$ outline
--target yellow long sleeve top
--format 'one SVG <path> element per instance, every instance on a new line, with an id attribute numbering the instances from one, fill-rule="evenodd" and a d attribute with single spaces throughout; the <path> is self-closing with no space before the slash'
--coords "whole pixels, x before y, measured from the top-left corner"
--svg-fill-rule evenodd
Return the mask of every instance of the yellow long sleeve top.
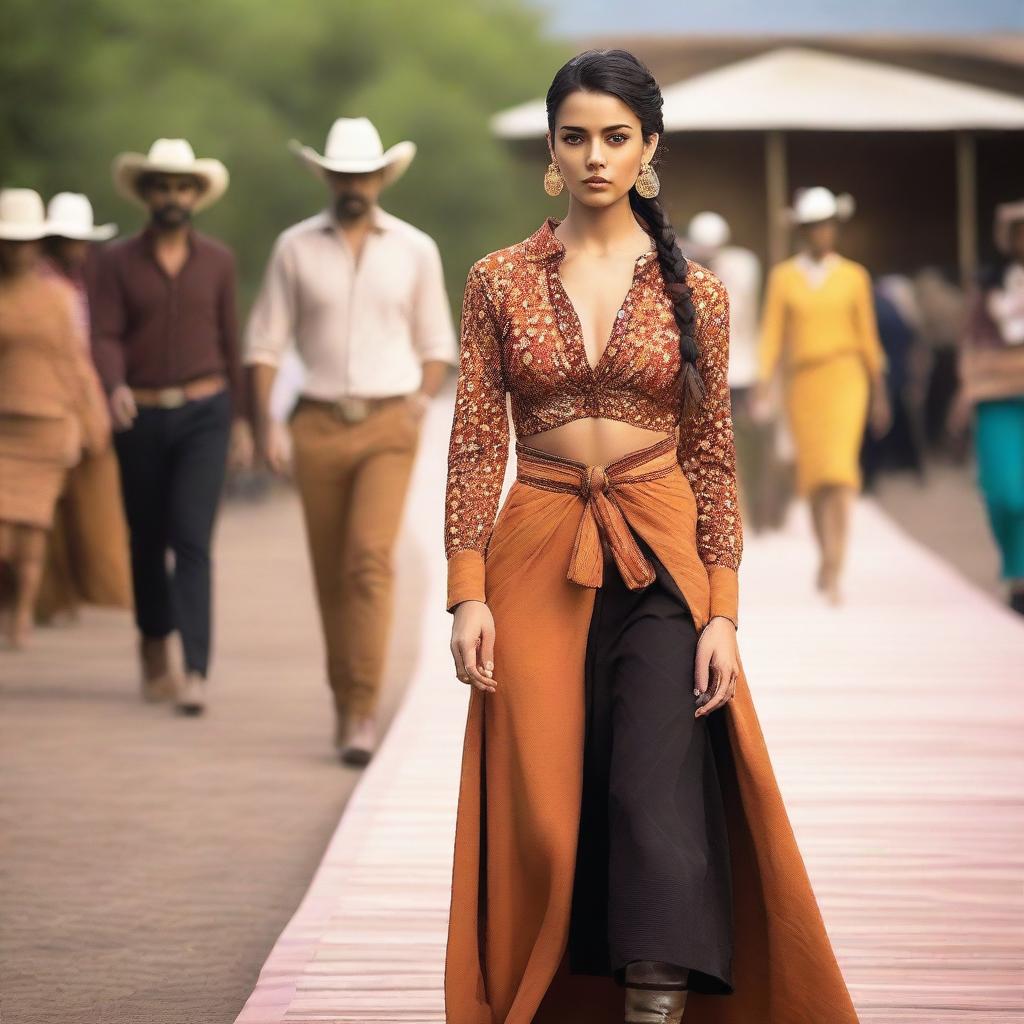
<path id="1" fill-rule="evenodd" d="M 838 255 L 832 267 L 819 285 L 812 284 L 794 256 L 772 267 L 767 281 L 760 331 L 758 359 L 758 378 L 763 381 L 770 380 L 780 363 L 788 371 L 847 352 L 857 352 L 862 356 L 868 373 L 873 376 L 886 368 L 886 359 L 878 334 L 870 276 L 865 266 Z"/>

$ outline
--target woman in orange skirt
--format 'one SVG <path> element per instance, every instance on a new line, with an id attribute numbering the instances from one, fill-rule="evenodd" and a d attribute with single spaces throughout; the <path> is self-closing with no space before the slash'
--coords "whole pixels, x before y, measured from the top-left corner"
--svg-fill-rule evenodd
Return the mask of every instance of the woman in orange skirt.
<path id="1" fill-rule="evenodd" d="M 105 403 L 74 318 L 74 294 L 65 283 L 46 278 L 39 270 L 40 241 L 47 229 L 41 197 L 31 189 L 0 190 L 0 570 L 4 577 L 0 593 L 0 605 L 13 604 L 7 631 L 10 647 L 19 648 L 27 642 L 42 576 L 47 534 L 53 524 L 54 510 L 69 469 L 79 461 L 83 450 L 97 454 L 110 444 L 110 425 Z"/>
<path id="2" fill-rule="evenodd" d="M 126 609 L 132 606 L 128 532 L 123 511 L 120 474 L 112 444 L 96 455 L 87 454 L 69 472 L 49 537 L 46 565 L 36 610 L 37 621 L 53 622 L 60 616 L 76 620 L 81 603 Z M 63 192 L 53 196 L 47 207 L 48 234 L 40 267 L 42 274 L 70 286 L 74 294 L 79 337 L 91 364 L 89 286 L 95 274 L 95 245 L 111 238 L 117 232 L 114 224 L 95 225 L 91 203 L 85 195 Z M 102 390 L 97 376 L 95 389 Z"/>
<path id="3" fill-rule="evenodd" d="M 552 196 L 568 188 L 571 203 L 565 220 L 547 219 L 528 239 L 479 259 L 469 273 L 463 307 L 459 381 L 449 452 L 444 524 L 457 677 L 471 686 L 457 816 L 445 979 L 448 1024 L 622 1024 L 772 1024 L 852 1024 L 857 1018 L 832 950 L 776 784 L 736 646 L 737 570 L 742 549 L 728 385 L 728 296 L 712 272 L 683 257 L 657 196 L 658 178 L 651 165 L 662 129 L 660 89 L 646 68 L 625 50 L 582 53 L 558 71 L 547 97 L 551 159 L 544 185 Z M 505 396 L 516 428 L 516 480 L 498 511 L 510 438 Z"/>

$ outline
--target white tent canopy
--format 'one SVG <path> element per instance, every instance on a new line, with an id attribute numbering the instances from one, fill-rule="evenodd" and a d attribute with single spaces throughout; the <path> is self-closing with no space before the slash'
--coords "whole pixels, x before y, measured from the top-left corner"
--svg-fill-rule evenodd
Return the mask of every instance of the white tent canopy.
<path id="1" fill-rule="evenodd" d="M 663 89 L 665 131 L 805 130 L 850 131 L 931 131 L 1024 128 L 1024 100 L 1006 93 L 870 60 L 797 47 L 784 47 L 695 76 Z M 491 124 L 497 136 L 512 139 L 544 136 L 547 128 L 544 101 L 532 101 L 497 114 Z"/>

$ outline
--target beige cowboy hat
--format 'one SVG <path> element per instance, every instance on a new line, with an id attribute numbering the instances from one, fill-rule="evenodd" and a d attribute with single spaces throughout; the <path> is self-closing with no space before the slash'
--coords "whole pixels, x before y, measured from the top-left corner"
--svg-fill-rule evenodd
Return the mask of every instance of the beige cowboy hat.
<path id="1" fill-rule="evenodd" d="M 119 154 L 112 163 L 113 180 L 118 192 L 125 198 L 139 205 L 145 205 L 138 191 L 138 180 L 144 173 L 153 172 L 194 175 L 204 182 L 204 188 L 194 207 L 195 213 L 210 206 L 225 193 L 229 182 L 229 173 L 221 161 L 211 158 L 197 159 L 188 140 L 160 138 L 155 141 L 147 154 L 132 152 Z"/>
<path id="2" fill-rule="evenodd" d="M 318 177 L 323 178 L 325 171 L 352 173 L 365 173 L 384 169 L 384 186 L 392 184 L 405 172 L 416 154 L 416 144 L 408 140 L 400 142 L 384 150 L 379 133 L 371 121 L 365 117 L 336 119 L 328 133 L 324 155 L 294 139 L 289 142 L 289 149 Z"/>
<path id="3" fill-rule="evenodd" d="M 9 241 L 37 241 L 45 237 L 49 232 L 43 201 L 40 195 L 34 190 L 25 188 L 0 188 L 0 240 Z"/>
<path id="4" fill-rule="evenodd" d="M 834 218 L 845 222 L 853 215 L 856 205 L 853 196 L 846 192 L 836 195 L 827 188 L 819 186 L 809 188 L 799 189 L 794 193 L 794 205 L 786 210 L 787 221 L 791 224 L 810 224 Z"/>
<path id="5" fill-rule="evenodd" d="M 995 209 L 993 233 L 994 242 L 999 251 L 1005 255 L 1009 253 L 1010 245 L 1011 228 L 1014 223 L 1024 219 L 1024 199 L 998 204 Z"/>
<path id="6" fill-rule="evenodd" d="M 82 193 L 62 192 L 52 196 L 47 206 L 48 235 L 82 241 L 107 241 L 117 233 L 117 224 L 109 223 L 95 226 L 93 208 L 88 198 Z"/>

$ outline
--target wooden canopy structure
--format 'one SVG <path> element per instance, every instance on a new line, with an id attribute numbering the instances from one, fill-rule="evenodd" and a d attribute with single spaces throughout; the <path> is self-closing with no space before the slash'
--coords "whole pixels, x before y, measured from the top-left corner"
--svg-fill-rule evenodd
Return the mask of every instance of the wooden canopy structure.
<path id="1" fill-rule="evenodd" d="M 772 263 L 786 256 L 787 230 L 781 214 L 790 200 L 789 140 L 798 133 L 941 133 L 952 139 L 955 165 L 954 194 L 949 197 L 956 210 L 956 243 L 959 268 L 964 280 L 973 275 L 979 259 L 975 135 L 987 131 L 1019 131 L 1024 129 L 1024 100 L 1016 95 L 866 58 L 794 46 L 786 46 L 686 78 L 663 90 L 665 133 L 759 133 L 763 138 L 767 257 Z M 533 101 L 496 114 L 491 125 L 498 135 L 509 140 L 544 137 L 547 126 L 543 101 Z"/>

